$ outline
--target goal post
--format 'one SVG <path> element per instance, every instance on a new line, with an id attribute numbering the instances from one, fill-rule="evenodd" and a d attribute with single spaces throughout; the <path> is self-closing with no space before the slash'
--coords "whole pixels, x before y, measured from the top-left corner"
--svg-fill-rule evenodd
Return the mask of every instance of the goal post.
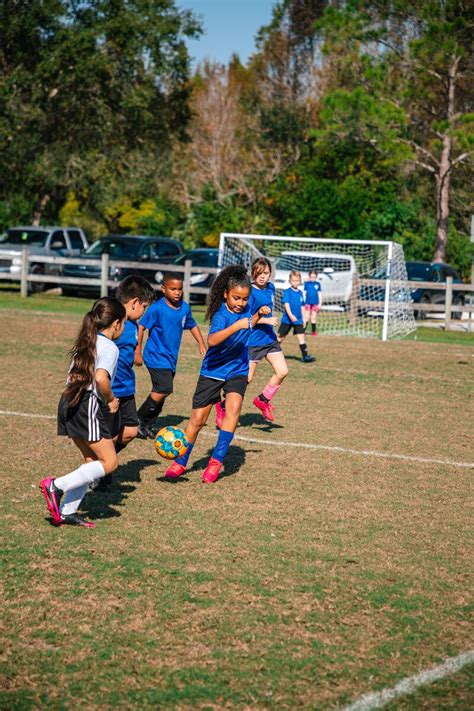
<path id="1" fill-rule="evenodd" d="M 233 264 L 243 264 L 248 270 L 256 257 L 266 256 L 272 264 L 272 280 L 276 287 L 275 310 L 282 312 L 282 298 L 284 290 L 289 287 L 289 276 L 291 271 L 300 272 L 304 285 L 310 271 L 315 271 L 321 286 L 322 306 L 317 319 L 319 333 L 334 335 L 349 335 L 384 339 L 402 338 L 416 329 L 411 294 L 406 284 L 407 276 L 403 247 L 392 241 L 348 240 L 303 237 L 221 233 L 220 239 L 219 262 L 220 268 Z"/>

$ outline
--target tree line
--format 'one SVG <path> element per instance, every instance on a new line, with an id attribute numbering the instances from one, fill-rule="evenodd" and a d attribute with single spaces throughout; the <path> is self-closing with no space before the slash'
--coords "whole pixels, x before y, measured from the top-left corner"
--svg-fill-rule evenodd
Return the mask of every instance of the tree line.
<path id="1" fill-rule="evenodd" d="M 198 37 L 203 29 L 190 11 L 182 10 L 176 0 L 0 0 L 0 228 L 20 223 L 57 223 L 82 226 L 93 238 L 109 232 L 172 235 L 187 246 L 216 245 L 220 231 L 230 231 L 355 239 L 393 239 L 403 244 L 408 258 L 448 261 L 468 275 L 470 267 L 469 221 L 473 208 L 474 118 L 474 0 L 283 0 L 275 2 L 269 23 L 258 31 L 255 54 L 244 65 L 236 55 L 226 66 L 205 62 L 192 71 L 185 40 Z"/>

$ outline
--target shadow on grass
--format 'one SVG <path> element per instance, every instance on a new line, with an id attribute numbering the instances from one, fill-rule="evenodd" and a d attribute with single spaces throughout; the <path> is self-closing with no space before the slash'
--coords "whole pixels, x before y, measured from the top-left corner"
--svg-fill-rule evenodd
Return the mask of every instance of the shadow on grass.
<path id="1" fill-rule="evenodd" d="M 92 519 L 101 518 L 112 518 L 121 516 L 121 512 L 114 507 L 121 506 L 126 498 L 137 488 L 134 484 L 141 482 L 141 472 L 146 468 L 157 464 L 156 459 L 139 459 L 120 465 L 116 472 L 114 472 L 112 484 L 109 490 L 105 492 L 90 492 L 84 499 L 81 506 L 81 510 Z"/>
<path id="2" fill-rule="evenodd" d="M 173 415 L 174 414 L 166 415 L 162 416 L 160 415 L 157 421 L 153 425 L 151 429 L 155 437 L 158 431 L 164 427 L 170 426 L 177 427 L 185 423 L 189 419 L 189 415 L 187 416 Z"/>
<path id="3" fill-rule="evenodd" d="M 224 470 L 219 476 L 219 480 L 231 476 L 236 473 L 244 466 L 247 452 L 257 450 L 245 450 L 237 445 L 231 445 L 225 459 Z M 186 471 L 187 475 L 196 472 L 203 473 L 215 448 L 210 447 L 207 454 L 199 459 L 192 462 L 192 466 Z M 174 485 L 176 484 L 189 482 L 188 476 L 183 476 L 173 479 L 169 479 L 164 476 L 157 477 L 157 481 Z"/>
<path id="4" fill-rule="evenodd" d="M 262 415 L 258 413 L 247 413 L 241 416 L 239 422 L 241 426 L 246 427 L 250 427 L 255 428 L 259 431 L 266 433 L 270 432 L 275 429 L 282 429 L 285 427 L 277 423 L 268 421 L 263 419 Z"/>

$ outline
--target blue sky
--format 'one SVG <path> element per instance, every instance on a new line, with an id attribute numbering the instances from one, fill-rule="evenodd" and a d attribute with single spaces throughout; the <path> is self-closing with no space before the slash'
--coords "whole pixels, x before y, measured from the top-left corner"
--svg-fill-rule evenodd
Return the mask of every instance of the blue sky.
<path id="1" fill-rule="evenodd" d="M 193 65 L 205 58 L 209 58 L 225 64 L 233 53 L 238 53 L 244 63 L 255 49 L 254 38 L 259 28 L 270 21 L 275 0 L 177 0 L 176 5 L 181 8 L 193 10 L 194 14 L 201 16 L 204 32 L 198 41 L 188 41 L 189 52 L 194 59 Z"/>

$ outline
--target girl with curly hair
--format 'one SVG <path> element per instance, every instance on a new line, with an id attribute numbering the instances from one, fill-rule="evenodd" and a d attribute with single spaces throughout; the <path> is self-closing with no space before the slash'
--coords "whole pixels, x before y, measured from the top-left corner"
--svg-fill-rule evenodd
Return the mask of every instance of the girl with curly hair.
<path id="1" fill-rule="evenodd" d="M 269 313 L 268 307 L 262 306 L 253 316 L 248 305 L 251 288 L 251 284 L 245 268 L 241 266 L 228 266 L 218 275 L 211 287 L 206 317 L 211 321 L 208 337 L 208 349 L 203 361 L 192 403 L 192 414 L 185 431 L 189 446 L 186 454 L 178 458 L 168 467 L 165 476 L 169 478 L 177 478 L 185 472 L 188 460 L 199 433 L 207 421 L 213 406 L 220 402 L 222 390 L 225 400 L 225 414 L 216 446 L 202 477 L 203 483 L 212 483 L 216 481 L 236 430 L 248 381 L 249 365 L 248 341 L 252 330 L 261 317 Z"/>

